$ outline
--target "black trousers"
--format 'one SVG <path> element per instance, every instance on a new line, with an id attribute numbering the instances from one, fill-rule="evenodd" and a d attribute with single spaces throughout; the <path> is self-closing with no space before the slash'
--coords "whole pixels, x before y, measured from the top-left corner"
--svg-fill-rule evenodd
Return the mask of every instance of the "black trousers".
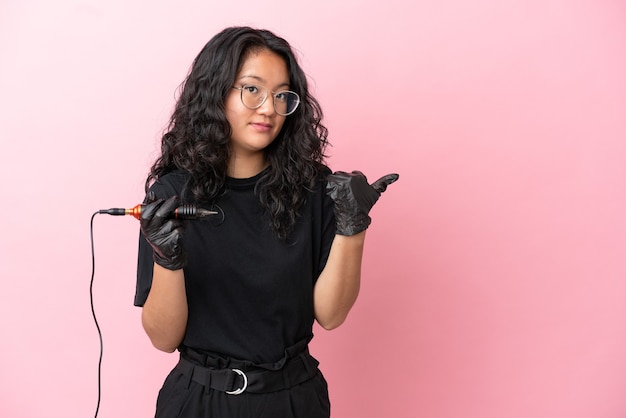
<path id="1" fill-rule="evenodd" d="M 195 360 L 181 354 L 181 360 L 170 373 L 166 379 L 157 399 L 156 418 L 330 418 L 330 406 L 327 383 L 317 366 L 317 361 L 306 352 L 299 355 L 312 359 L 313 369 L 304 379 L 300 378 L 295 385 L 288 383 L 280 387 L 274 388 L 270 385 L 256 394 L 255 388 L 263 386 L 254 381 L 254 376 L 261 371 L 252 369 L 249 364 L 239 364 L 235 361 L 229 361 L 228 369 L 218 369 L 217 374 L 229 372 L 236 368 L 249 376 L 249 389 L 237 394 L 228 394 L 244 386 L 242 377 L 232 371 L 228 384 L 233 387 L 222 388 L 223 384 L 215 384 L 220 379 L 206 379 L 205 372 L 214 371 L 211 366 L 209 371 L 204 367 L 194 366 Z"/>

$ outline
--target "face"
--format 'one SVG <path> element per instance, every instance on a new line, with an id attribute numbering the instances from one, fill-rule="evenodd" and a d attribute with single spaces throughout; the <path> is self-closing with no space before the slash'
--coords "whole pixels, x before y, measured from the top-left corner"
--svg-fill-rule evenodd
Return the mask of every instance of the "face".
<path id="1" fill-rule="evenodd" d="M 226 99 L 225 104 L 226 117 L 230 125 L 232 133 L 230 146 L 233 156 L 239 160 L 251 158 L 256 159 L 263 158 L 263 150 L 272 143 L 280 131 L 285 121 L 285 116 L 278 115 L 274 108 L 272 92 L 276 92 L 289 89 L 289 75 L 285 61 L 279 56 L 267 49 L 250 53 L 244 62 L 233 84 L 234 88 L 248 84 L 265 87 L 269 92 L 266 102 L 257 109 L 249 109 L 242 103 L 240 90 L 232 89 Z"/>

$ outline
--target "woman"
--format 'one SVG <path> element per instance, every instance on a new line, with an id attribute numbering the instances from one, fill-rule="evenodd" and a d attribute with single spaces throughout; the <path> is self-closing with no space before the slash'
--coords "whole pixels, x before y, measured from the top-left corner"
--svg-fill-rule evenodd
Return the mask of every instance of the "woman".
<path id="1" fill-rule="evenodd" d="M 387 175 L 370 186 L 361 172 L 331 174 L 323 162 L 328 138 L 320 107 L 308 91 L 306 77 L 287 42 L 268 31 L 242 27 L 226 28 L 209 41 L 194 61 L 183 86 L 167 130 L 162 139 L 161 154 L 153 166 L 146 182 L 147 196 L 142 214 L 136 304 L 143 307 L 142 324 L 154 347 L 165 352 L 180 351 L 180 361 L 167 378 L 157 400 L 156 417 L 329 417 L 330 407 L 326 383 L 308 349 L 314 319 L 327 330 L 341 325 L 356 300 L 359 288 L 361 262 L 369 209 L 397 175 Z M 174 218 L 174 210 L 182 203 L 190 203 L 217 212 L 206 220 L 182 221 Z"/>

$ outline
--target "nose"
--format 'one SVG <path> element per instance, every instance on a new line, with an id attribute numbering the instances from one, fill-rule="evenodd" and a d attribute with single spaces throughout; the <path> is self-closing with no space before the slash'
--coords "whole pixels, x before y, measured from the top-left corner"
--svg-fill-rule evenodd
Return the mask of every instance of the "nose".
<path id="1" fill-rule="evenodd" d="M 273 95 L 268 93 L 265 100 L 259 108 L 257 108 L 257 112 L 270 116 L 272 116 L 275 114 L 274 99 Z"/>

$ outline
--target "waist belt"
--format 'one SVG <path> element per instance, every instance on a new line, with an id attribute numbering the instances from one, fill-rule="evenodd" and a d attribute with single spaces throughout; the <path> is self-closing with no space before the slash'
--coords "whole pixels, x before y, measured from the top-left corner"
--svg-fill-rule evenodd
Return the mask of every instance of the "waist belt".
<path id="1" fill-rule="evenodd" d="M 281 369 L 275 370 L 256 369 L 252 370 L 243 370 L 235 368 L 229 369 L 214 369 L 195 364 L 181 356 L 178 366 L 185 374 L 190 374 L 192 380 L 207 387 L 233 395 L 238 395 L 244 392 L 257 393 L 267 393 L 287 389 L 308 380 L 317 374 L 319 362 L 306 352 L 304 352 L 288 360 Z"/>

